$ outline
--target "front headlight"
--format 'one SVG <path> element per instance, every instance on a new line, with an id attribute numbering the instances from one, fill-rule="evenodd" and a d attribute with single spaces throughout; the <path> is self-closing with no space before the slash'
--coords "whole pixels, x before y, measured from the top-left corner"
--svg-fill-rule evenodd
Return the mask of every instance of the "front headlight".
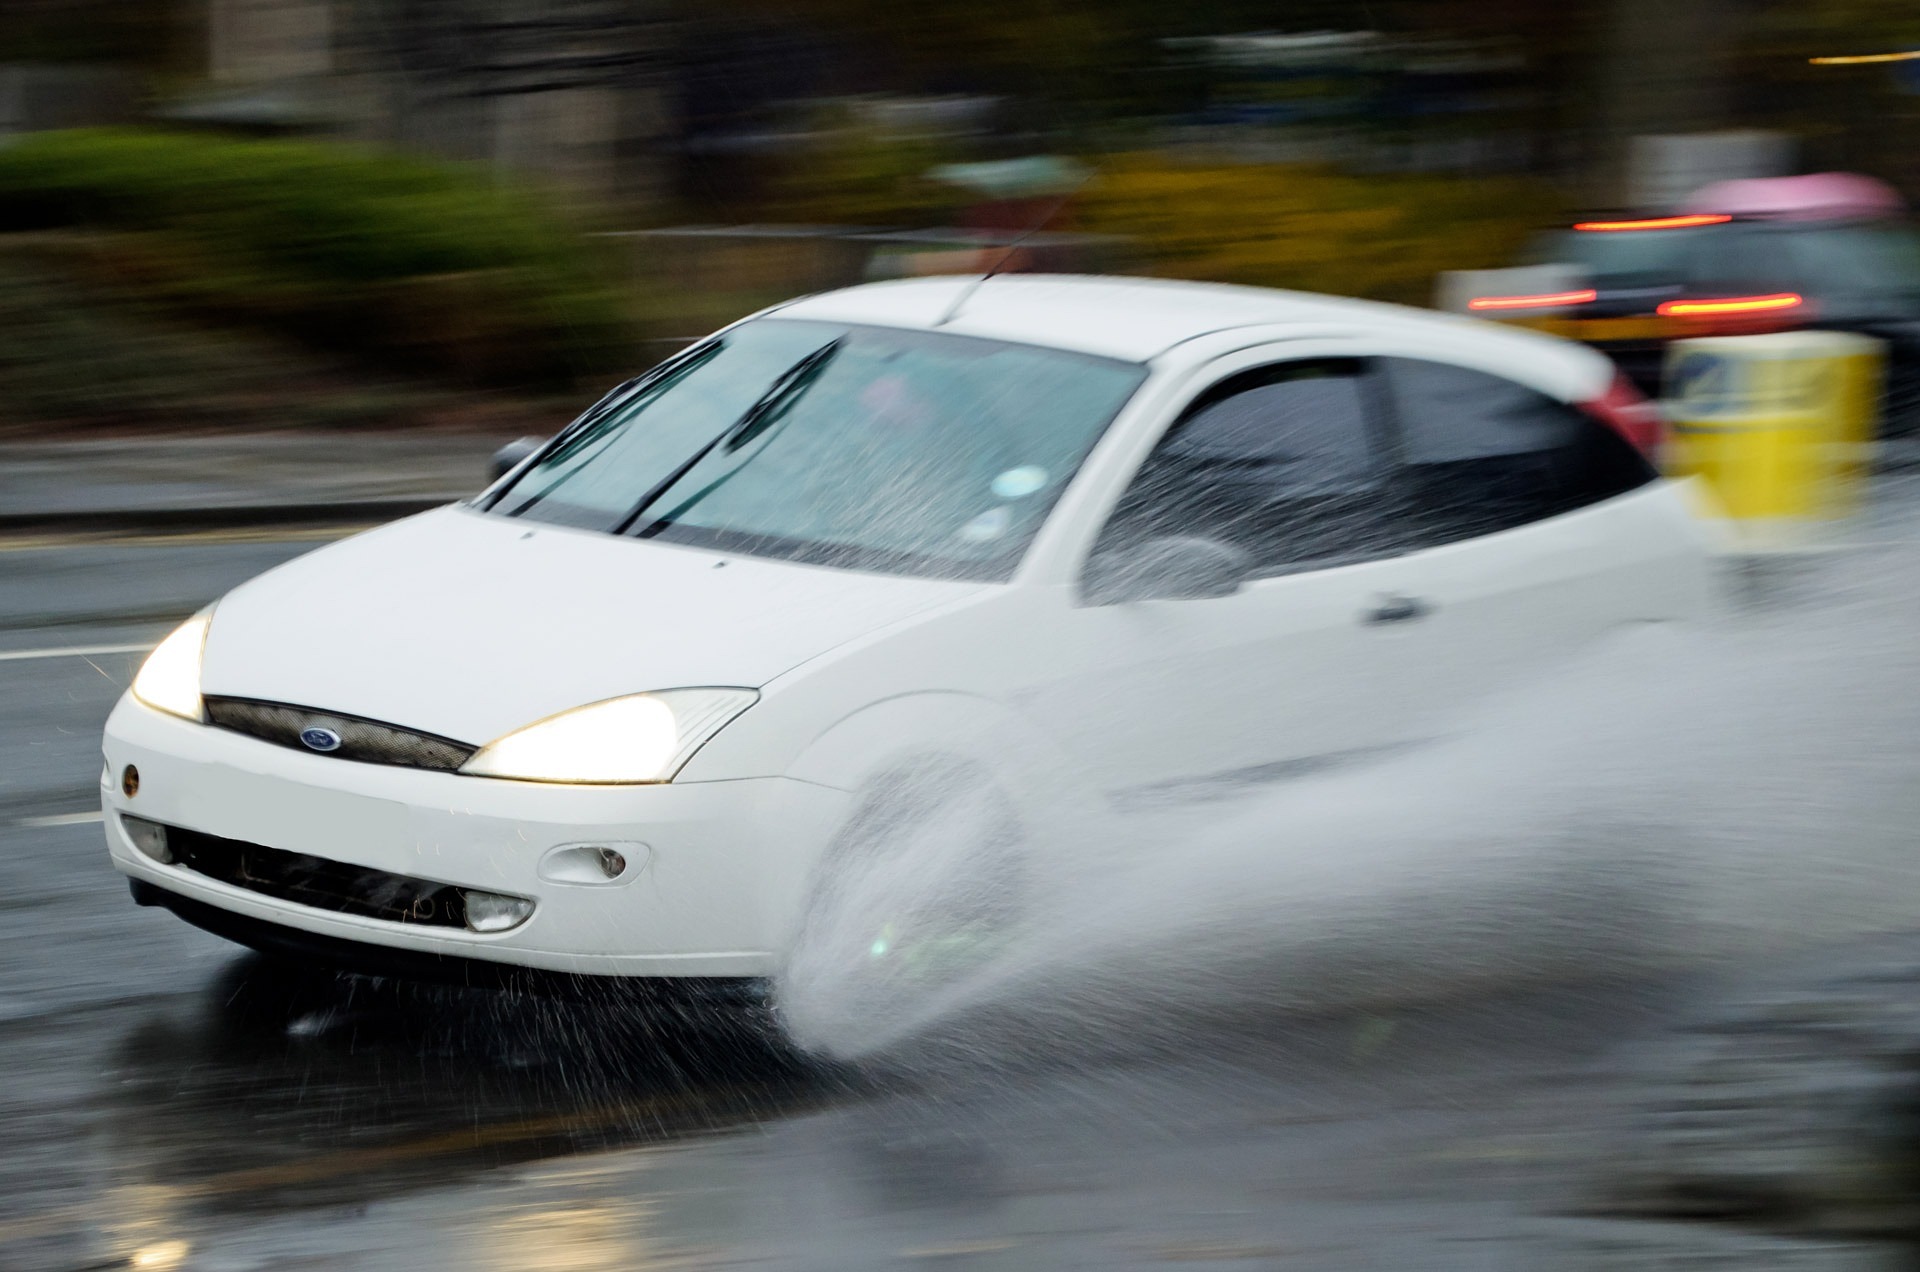
<path id="1" fill-rule="evenodd" d="M 702 688 L 662 691 L 607 700 L 570 710 L 514 731 L 480 749 L 459 771 L 466 774 L 531 781 L 582 784 L 629 784 L 670 782 L 696 750 L 759 698 L 756 690 L 735 688 Z"/>
<path id="2" fill-rule="evenodd" d="M 203 612 L 186 621 L 153 649 L 135 677 L 131 687 L 134 696 L 149 707 L 197 722 L 204 720 L 200 689 L 202 654 L 212 614 Z"/>

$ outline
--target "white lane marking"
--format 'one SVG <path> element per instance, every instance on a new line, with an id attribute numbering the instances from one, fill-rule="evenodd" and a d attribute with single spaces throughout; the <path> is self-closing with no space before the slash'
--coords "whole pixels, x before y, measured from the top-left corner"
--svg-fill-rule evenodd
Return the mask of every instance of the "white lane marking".
<path id="1" fill-rule="evenodd" d="M 100 810 L 95 811 L 23 818 L 17 820 L 12 824 L 17 828 L 42 829 L 103 822 L 104 812 Z"/>
<path id="2" fill-rule="evenodd" d="M 105 546 L 113 547 L 192 546 L 214 543 L 267 543 L 320 541 L 344 538 L 377 527 L 378 521 L 348 525 L 300 528 L 262 527 L 164 533 L 137 533 L 113 531 L 76 531 L 58 534 L 0 536 L 0 553 Z"/>
<path id="3" fill-rule="evenodd" d="M 121 645 L 60 647 L 9 651 L 0 651 L 0 662 L 8 661 L 25 660 L 147 652 L 153 648 L 152 643 Z"/>

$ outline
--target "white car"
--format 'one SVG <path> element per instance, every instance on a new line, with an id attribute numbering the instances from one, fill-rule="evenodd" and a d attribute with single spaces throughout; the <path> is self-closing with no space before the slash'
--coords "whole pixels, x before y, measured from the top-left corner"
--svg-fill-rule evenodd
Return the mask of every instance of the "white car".
<path id="1" fill-rule="evenodd" d="M 777 974 L 806 930 L 883 960 L 1013 913 L 1050 841 L 1125 832 L 1135 808 L 1337 764 L 1404 741 L 1525 667 L 1621 626 L 1696 615 L 1712 592 L 1709 552 L 1683 497 L 1636 448 L 1653 416 L 1598 353 L 1548 337 L 1411 309 L 1257 289 L 1143 280 L 1025 277 L 888 282 L 802 299 L 739 322 L 623 386 L 480 496 L 317 550 L 236 589 L 159 645 L 106 725 L 102 789 L 111 857 L 140 900 L 255 947 L 360 970 L 479 982 L 541 972 L 749 984 Z M 1000 882 L 919 912 L 834 918 L 839 883 L 925 841 L 931 828 L 961 872 Z"/>

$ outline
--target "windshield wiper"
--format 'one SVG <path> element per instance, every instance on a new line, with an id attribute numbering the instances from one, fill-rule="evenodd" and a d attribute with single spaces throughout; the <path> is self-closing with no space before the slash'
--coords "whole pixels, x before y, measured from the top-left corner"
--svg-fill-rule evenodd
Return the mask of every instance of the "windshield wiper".
<path id="1" fill-rule="evenodd" d="M 817 378 L 840 349 L 843 341 L 838 337 L 803 357 L 779 376 L 752 406 L 733 424 L 706 443 L 649 490 L 613 528 L 612 534 L 625 534 L 654 505 L 723 444 L 730 454 L 739 450 L 775 424 Z M 743 463 L 731 469 L 673 509 L 668 516 L 649 523 L 641 532 L 642 536 L 657 529 L 716 488 L 741 468 Z"/>
<path id="2" fill-rule="evenodd" d="M 485 508 L 494 510 L 515 487 L 539 465 L 563 462 L 605 435 L 606 430 L 619 424 L 614 414 L 621 408 L 632 406 L 648 393 L 656 394 L 715 357 L 725 346 L 725 340 L 713 339 L 688 347 L 651 369 L 616 386 L 570 424 L 533 453 L 532 462 L 524 465 L 514 482 L 496 492 Z M 546 498 L 580 470 L 575 469 L 517 506 L 509 515 L 519 516 Z"/>

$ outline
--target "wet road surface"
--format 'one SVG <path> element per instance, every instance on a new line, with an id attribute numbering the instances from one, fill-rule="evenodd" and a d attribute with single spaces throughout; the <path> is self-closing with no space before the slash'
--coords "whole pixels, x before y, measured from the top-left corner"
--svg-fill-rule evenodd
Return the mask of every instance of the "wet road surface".
<path id="1" fill-rule="evenodd" d="M 1622 1087 L 1622 1059 L 1711 987 L 1684 983 L 1588 985 L 1379 1016 L 1193 1022 L 1174 1034 L 1085 1040 L 1005 1066 L 859 1075 L 794 1065 L 720 1022 L 690 1022 L 627 1002 L 552 1003 L 294 974 L 131 901 L 106 859 L 97 818 L 98 728 L 148 643 L 227 587 L 313 543 L 210 538 L 123 544 L 13 546 L 0 552 L 0 1237 L 0 1268 L 26 1268 L 1061 1268 L 1238 1267 L 1492 1269 L 1562 1266 L 1542 1256 L 1583 1202 L 1583 1179 Z"/>

